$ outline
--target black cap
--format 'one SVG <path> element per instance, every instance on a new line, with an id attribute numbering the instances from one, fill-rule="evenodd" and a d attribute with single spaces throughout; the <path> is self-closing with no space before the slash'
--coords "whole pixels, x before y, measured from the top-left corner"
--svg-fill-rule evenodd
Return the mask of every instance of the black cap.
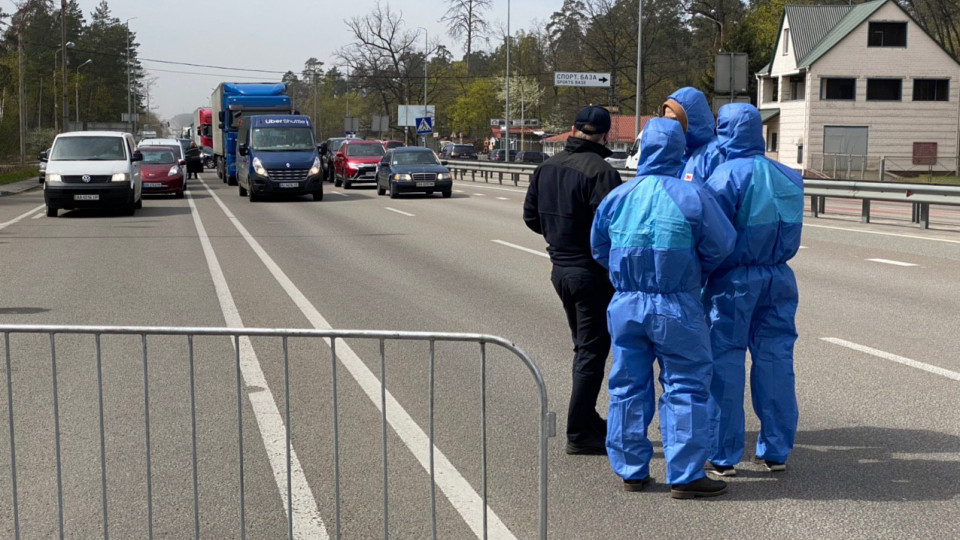
<path id="1" fill-rule="evenodd" d="M 611 118 L 609 113 L 605 108 L 595 105 L 591 105 L 580 109 L 575 118 L 574 127 L 578 130 L 590 135 L 607 133 L 611 127 Z M 584 129 L 585 125 L 589 125 L 594 129 Z"/>

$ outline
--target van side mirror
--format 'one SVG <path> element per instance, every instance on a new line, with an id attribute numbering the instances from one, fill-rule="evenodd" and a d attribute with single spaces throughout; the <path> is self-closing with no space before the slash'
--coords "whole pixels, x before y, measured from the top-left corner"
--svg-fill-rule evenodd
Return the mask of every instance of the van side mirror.
<path id="1" fill-rule="evenodd" d="M 142 153 L 139 151 L 134 151 L 132 155 L 131 162 L 136 162 L 143 161 L 144 158 Z"/>
<path id="2" fill-rule="evenodd" d="M 327 144 L 326 143 L 322 143 L 318 145 L 317 146 L 318 152 L 326 154 L 328 150 Z"/>
<path id="3" fill-rule="evenodd" d="M 219 111 L 218 114 L 218 121 L 222 123 L 222 121 L 223 123 L 225 118 L 224 111 Z"/>
<path id="4" fill-rule="evenodd" d="M 187 164 L 187 161 L 185 160 L 179 160 L 178 163 L 178 165 L 183 166 Z"/>
<path id="5" fill-rule="evenodd" d="M 443 160 L 440 162 L 442 166 L 446 166 L 448 165 L 448 161 L 444 160 Z"/>
<path id="6" fill-rule="evenodd" d="M 39 153 L 39 161 L 44 162 L 48 161 L 48 151 L 44 151 Z"/>
<path id="7" fill-rule="evenodd" d="M 224 123 L 222 122 L 221 121 L 218 125 L 218 129 L 222 130 L 224 127 Z"/>
<path id="8" fill-rule="evenodd" d="M 238 147 L 238 152 L 241 156 L 245 156 L 249 154 L 249 147 L 245 144 L 243 144 Z"/>

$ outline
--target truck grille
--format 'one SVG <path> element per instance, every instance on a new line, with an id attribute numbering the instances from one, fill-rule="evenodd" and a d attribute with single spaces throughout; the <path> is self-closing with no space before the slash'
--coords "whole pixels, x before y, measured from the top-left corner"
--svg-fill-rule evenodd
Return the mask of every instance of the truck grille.
<path id="1" fill-rule="evenodd" d="M 432 181 L 436 180 L 436 173 L 414 173 L 411 178 L 415 181 Z"/>
<path id="2" fill-rule="evenodd" d="M 277 181 L 303 181 L 307 176 L 309 169 L 272 169 L 268 171 L 269 179 Z"/>
<path id="3" fill-rule="evenodd" d="M 83 175 L 64 175 L 62 179 L 64 183 L 74 183 L 78 184 L 89 183 L 93 184 L 96 183 L 107 183 L 111 181 L 111 175 L 89 175 L 90 179 L 89 182 L 83 182 Z"/>

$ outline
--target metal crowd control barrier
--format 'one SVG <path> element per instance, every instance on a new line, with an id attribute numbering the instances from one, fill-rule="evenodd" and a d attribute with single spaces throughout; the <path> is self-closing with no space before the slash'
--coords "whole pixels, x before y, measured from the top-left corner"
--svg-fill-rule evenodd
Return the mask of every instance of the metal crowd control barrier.
<path id="1" fill-rule="evenodd" d="M 487 345 L 496 345 L 514 354 L 530 372 L 538 389 L 539 413 L 538 451 L 538 539 L 547 539 L 547 439 L 556 435 L 555 414 L 549 411 L 546 387 L 539 369 L 527 353 L 503 338 L 485 334 L 290 329 L 180 327 L 8 325 L 0 325 L 4 349 L 12 489 L 12 513 L 14 538 L 20 540 L 20 524 L 13 378 L 11 370 L 11 334 L 45 334 L 49 336 L 56 460 L 58 537 L 65 537 L 63 473 L 57 363 L 57 335 L 72 334 L 92 337 L 95 351 L 98 393 L 100 492 L 103 539 L 109 538 L 106 452 L 103 397 L 104 386 L 101 339 L 105 335 L 140 336 L 142 345 L 142 373 L 146 464 L 147 538 L 154 537 L 153 476 L 151 464 L 150 385 L 147 346 L 149 336 L 179 336 L 187 339 L 189 363 L 194 538 L 200 538 L 200 520 L 198 478 L 194 338 L 202 336 L 231 337 L 235 351 L 237 436 L 239 457 L 239 536 L 246 538 L 246 501 L 244 496 L 243 387 L 241 382 L 240 337 L 276 337 L 283 341 L 284 400 L 287 497 L 287 537 L 294 539 L 291 487 L 291 450 L 290 387 L 288 342 L 290 338 L 321 338 L 331 349 L 332 402 L 334 446 L 335 538 L 341 539 L 341 475 L 340 437 L 337 380 L 337 342 L 345 340 L 375 340 L 379 342 L 380 396 L 383 481 L 383 538 L 389 538 L 389 512 L 387 455 L 386 364 L 383 345 L 388 341 L 419 341 L 429 343 L 429 442 L 431 522 L 432 538 L 437 539 L 436 483 L 434 455 L 435 344 L 439 342 L 458 342 L 477 343 L 480 354 L 481 497 L 483 503 L 482 538 L 487 539 L 488 492 L 487 484 Z"/>
<path id="2" fill-rule="evenodd" d="M 929 228 L 929 205 L 960 206 L 960 187 L 925 184 L 913 184 L 882 182 L 862 182 L 831 180 L 804 179 L 805 194 L 811 197 L 812 217 L 818 217 L 825 209 L 825 199 L 829 197 L 863 200 L 861 219 L 865 223 L 870 221 L 870 201 L 913 203 L 913 221 L 925 229 Z M 529 179 L 537 165 L 473 161 L 450 161 L 447 165 L 457 179 L 477 181 L 477 175 L 487 183 L 496 175 L 496 179 L 502 184 L 504 175 L 508 175 L 515 185 L 519 185 L 520 176 L 525 176 Z M 619 169 L 619 173 L 624 181 L 635 178 L 635 170 Z"/>

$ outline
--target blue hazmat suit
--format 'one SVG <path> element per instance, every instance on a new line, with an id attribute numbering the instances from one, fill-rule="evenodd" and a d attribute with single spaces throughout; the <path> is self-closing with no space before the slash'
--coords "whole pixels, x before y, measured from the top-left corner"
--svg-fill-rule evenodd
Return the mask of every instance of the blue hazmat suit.
<path id="1" fill-rule="evenodd" d="M 616 291 L 607 312 L 614 360 L 609 378 L 609 404 L 606 445 L 613 471 L 625 480 L 638 480 L 649 476 L 649 462 L 654 452 L 646 434 L 654 412 L 653 362 L 657 359 L 660 365 L 660 382 L 663 389 L 659 409 L 668 483 L 675 485 L 694 481 L 704 476 L 704 465 L 711 443 L 708 404 L 712 367 L 707 324 L 700 300 L 702 276 L 715 268 L 732 252 L 735 235 L 733 227 L 701 186 L 678 180 L 685 145 L 682 128 L 677 121 L 657 118 L 646 124 L 641 140 L 641 154 L 636 178 L 614 189 L 601 203 L 594 219 L 591 237 L 593 257 L 609 271 L 609 277 Z"/>
<path id="2" fill-rule="evenodd" d="M 693 181 L 702 186 L 722 160 L 717 147 L 716 124 L 712 110 L 703 92 L 691 87 L 683 87 L 667 97 L 677 102 L 682 106 L 687 117 L 686 142 L 686 149 L 683 160 L 683 166 L 678 177 L 686 181 Z"/>
<path id="3" fill-rule="evenodd" d="M 799 250 L 804 205 L 802 176 L 795 171 L 765 157 L 761 115 L 753 105 L 733 104 L 720 109 L 718 126 L 719 148 L 725 159 L 705 184 L 737 232 L 735 250 L 710 277 L 704 290 L 704 307 L 709 316 L 711 345 L 715 361 L 710 415 L 715 423 L 716 440 L 709 460 L 716 465 L 734 466 L 742 459 L 745 444 L 744 417 L 745 353 L 749 349 L 752 362 L 750 374 L 753 409 L 762 423 L 755 454 L 759 459 L 784 463 L 793 447 L 798 418 L 793 365 L 793 350 L 797 335 L 795 324 L 798 296 L 795 276 L 787 263 Z"/>

